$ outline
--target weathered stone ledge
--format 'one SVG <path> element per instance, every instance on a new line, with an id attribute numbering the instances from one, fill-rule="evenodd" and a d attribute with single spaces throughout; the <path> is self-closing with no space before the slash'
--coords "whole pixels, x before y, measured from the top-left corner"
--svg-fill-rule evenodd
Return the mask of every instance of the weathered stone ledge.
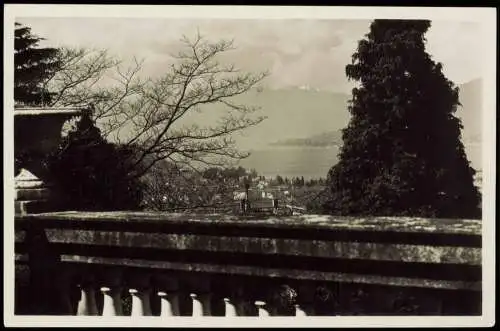
<path id="1" fill-rule="evenodd" d="M 167 270 L 181 272 L 191 272 L 209 274 L 217 274 L 241 276 L 247 276 L 301 280 L 308 280 L 347 283 L 390 286 L 453 290 L 460 290 L 481 291 L 482 287 L 481 282 L 475 281 L 466 281 L 442 280 L 419 278 L 388 276 L 335 272 L 321 272 L 313 270 L 270 268 L 257 268 L 249 266 L 217 265 L 205 263 L 192 263 L 188 264 L 175 262 L 161 261 L 153 261 L 141 259 L 125 259 L 125 260 L 102 257 L 79 256 L 69 255 L 61 255 L 61 262 L 71 263 L 71 265 L 80 264 L 84 265 L 88 268 L 95 266 L 136 267 L 144 270 L 149 268 L 152 275 L 155 270 Z"/>
<path id="2" fill-rule="evenodd" d="M 325 215 L 306 215 L 298 216 L 266 217 L 247 215 L 203 214 L 147 212 L 84 212 L 70 211 L 66 212 L 45 213 L 19 216 L 15 218 L 19 220 L 83 221 L 87 222 L 112 221 L 127 223 L 145 222 L 154 223 L 167 223 L 206 224 L 212 226 L 237 225 L 243 227 L 293 228 L 322 230 L 326 229 L 339 230 L 393 232 L 441 233 L 450 234 L 481 235 L 482 220 L 417 218 L 413 217 L 344 217 Z"/>
<path id="3" fill-rule="evenodd" d="M 267 291 L 281 284 L 300 288 L 300 299 L 316 308 L 323 306 L 322 301 L 305 299 L 314 297 L 319 285 L 328 287 L 339 298 L 340 306 L 349 314 L 361 300 L 363 308 L 376 314 L 385 311 L 399 311 L 401 297 L 411 312 L 424 311 L 457 314 L 479 314 L 480 308 L 482 281 L 481 221 L 407 218 L 361 218 L 312 215 L 285 217 L 265 217 L 241 215 L 125 212 L 61 212 L 15 216 L 16 281 L 38 292 L 38 287 L 47 288 L 46 293 L 54 293 L 59 282 L 78 282 L 87 277 L 99 286 L 122 285 L 132 287 L 151 281 L 151 286 L 158 286 L 160 280 L 167 278 L 181 282 L 185 291 L 191 291 L 190 284 L 211 284 L 211 290 L 219 296 L 231 290 L 234 284 L 248 287 L 249 294 L 259 291 L 258 296 L 266 296 Z M 34 307 L 45 304 L 46 297 L 42 297 Z M 413 308 L 412 300 L 419 303 L 419 309 Z M 381 300 L 389 304 L 381 309 Z"/>
<path id="4" fill-rule="evenodd" d="M 61 107 L 52 107 L 48 108 L 38 107 L 23 107 L 15 106 L 14 116 L 38 116 L 36 117 L 45 116 L 51 116 L 55 114 L 60 114 L 77 115 L 81 114 L 81 108 Z"/>
<path id="5" fill-rule="evenodd" d="M 390 244 L 363 242 L 311 240 L 272 238 L 213 236 L 186 234 L 141 233 L 79 230 L 69 230 L 49 229 L 45 232 L 50 243 L 85 244 L 104 246 L 147 248 L 171 250 L 195 250 L 211 252 L 226 252 L 260 254 L 276 254 L 294 256 L 306 256 L 326 258 L 359 259 L 387 261 L 429 263 L 440 263 L 481 265 L 481 248 L 466 248 L 461 247 L 401 244 Z"/>
<path id="6" fill-rule="evenodd" d="M 97 263 L 158 269 L 255 275 L 268 277 L 305 278 L 312 280 L 321 280 L 361 282 L 388 285 L 474 289 L 481 288 L 481 250 L 480 221 L 401 218 L 345 218 L 313 215 L 289 217 L 268 217 L 204 214 L 123 212 L 90 213 L 75 212 L 61 212 L 16 217 L 16 252 L 21 254 L 30 249 L 30 239 L 29 232 L 42 233 L 52 250 L 67 263 L 93 264 Z"/>

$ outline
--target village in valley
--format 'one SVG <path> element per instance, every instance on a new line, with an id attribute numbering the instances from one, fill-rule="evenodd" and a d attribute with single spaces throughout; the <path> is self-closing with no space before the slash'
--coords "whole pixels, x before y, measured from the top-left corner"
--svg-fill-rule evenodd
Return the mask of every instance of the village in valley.
<path id="1" fill-rule="evenodd" d="M 163 185 L 155 185 L 156 190 L 147 190 L 154 193 L 145 198 L 145 207 L 155 211 L 182 210 L 188 212 L 198 212 L 202 210 L 217 212 L 239 213 L 243 212 L 247 214 L 258 213 L 282 214 L 287 215 L 297 215 L 314 212 L 326 189 L 325 179 L 321 178 L 305 180 L 303 176 L 289 178 L 278 175 L 273 178 L 259 175 L 255 169 L 248 170 L 240 166 L 225 169 L 215 168 L 205 169 L 201 174 L 193 171 L 185 170 L 179 172 L 179 178 L 192 184 L 182 187 L 197 187 L 192 191 L 178 192 L 181 188 L 177 189 L 177 194 L 182 196 L 179 198 L 186 207 L 170 206 L 167 202 L 172 200 L 170 184 L 172 180 L 171 176 Z"/>

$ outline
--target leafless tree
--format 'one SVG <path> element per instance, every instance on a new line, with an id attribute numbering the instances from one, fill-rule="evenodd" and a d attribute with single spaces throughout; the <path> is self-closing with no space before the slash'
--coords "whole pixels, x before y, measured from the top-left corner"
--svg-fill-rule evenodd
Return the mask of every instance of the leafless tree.
<path id="1" fill-rule="evenodd" d="M 257 115 L 258 108 L 237 103 L 234 97 L 243 94 L 253 88 L 267 76 L 267 72 L 256 74 L 241 72 L 232 65 L 226 65 L 219 62 L 221 55 L 233 49 L 233 42 L 224 40 L 216 42 L 208 42 L 198 33 L 192 41 L 185 37 L 181 40 L 185 48 L 174 56 L 175 63 L 170 66 L 165 74 L 157 78 L 140 79 L 142 62 L 137 60 L 131 68 L 123 70 L 121 64 L 103 51 L 75 50 L 65 50 L 60 53 L 63 65 L 55 75 L 47 80 L 46 85 L 50 91 L 56 93 L 51 106 L 85 106 L 92 103 L 94 110 L 94 118 L 107 138 L 126 147 L 133 147 L 137 152 L 129 162 L 131 176 L 140 177 L 159 161 L 168 160 L 177 164 L 192 167 L 202 164 L 211 165 L 223 165 L 229 159 L 240 159 L 249 155 L 236 149 L 233 134 L 263 121 L 266 117 Z M 221 112 L 217 122 L 213 124 L 186 121 L 187 118 L 201 111 L 206 111 L 203 106 L 218 103 L 217 111 Z M 112 78 L 115 84 L 109 84 Z"/>
<path id="2" fill-rule="evenodd" d="M 149 210 L 164 211 L 172 209 L 181 210 L 196 210 L 200 208 L 209 208 L 220 210 L 226 208 L 231 209 L 235 207 L 235 203 L 233 199 L 233 194 L 234 186 L 238 183 L 233 180 L 221 180 L 205 178 L 203 174 L 187 169 L 181 169 L 174 163 L 165 161 L 161 161 L 151 168 L 149 172 L 142 177 L 144 198 L 143 199 L 144 207 Z"/>

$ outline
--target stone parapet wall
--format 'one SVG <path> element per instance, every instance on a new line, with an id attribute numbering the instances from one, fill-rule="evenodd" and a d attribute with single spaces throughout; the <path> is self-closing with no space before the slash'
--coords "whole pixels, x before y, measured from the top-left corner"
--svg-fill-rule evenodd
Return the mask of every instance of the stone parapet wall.
<path id="1" fill-rule="evenodd" d="M 99 213 L 63 212 L 16 217 L 16 251 L 19 265 L 32 265 L 34 256 L 49 256 L 54 270 L 79 270 L 83 273 L 89 270 L 109 270 L 126 269 L 133 274 L 146 273 L 152 277 L 174 274 L 183 279 L 192 278 L 219 281 L 222 279 L 246 279 L 247 284 L 258 280 L 258 284 L 291 285 L 301 288 L 316 284 L 327 284 L 357 292 L 361 287 L 365 293 L 411 293 L 408 297 L 425 297 L 427 313 L 481 314 L 481 221 L 475 220 L 420 219 L 414 218 L 344 218 L 314 215 L 279 217 L 234 216 L 211 214 L 189 214 L 122 212 Z M 339 300 L 336 310 L 348 313 L 347 303 Z M 462 296 L 468 300 L 464 307 L 458 302 Z M 443 307 L 443 302 L 459 307 Z M 370 314 L 369 306 L 363 310 Z"/>

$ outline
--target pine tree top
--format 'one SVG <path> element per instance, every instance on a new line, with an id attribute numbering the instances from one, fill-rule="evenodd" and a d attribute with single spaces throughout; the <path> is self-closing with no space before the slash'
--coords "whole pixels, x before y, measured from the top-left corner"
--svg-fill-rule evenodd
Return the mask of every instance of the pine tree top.
<path id="1" fill-rule="evenodd" d="M 50 104 L 52 93 L 46 90 L 44 83 L 54 75 L 57 71 L 61 64 L 58 56 L 59 50 L 55 48 L 45 47 L 46 48 L 39 47 L 39 42 L 45 39 L 32 34 L 30 27 L 23 26 L 19 23 L 15 23 L 14 56 L 14 95 L 16 103 L 35 106 Z"/>

